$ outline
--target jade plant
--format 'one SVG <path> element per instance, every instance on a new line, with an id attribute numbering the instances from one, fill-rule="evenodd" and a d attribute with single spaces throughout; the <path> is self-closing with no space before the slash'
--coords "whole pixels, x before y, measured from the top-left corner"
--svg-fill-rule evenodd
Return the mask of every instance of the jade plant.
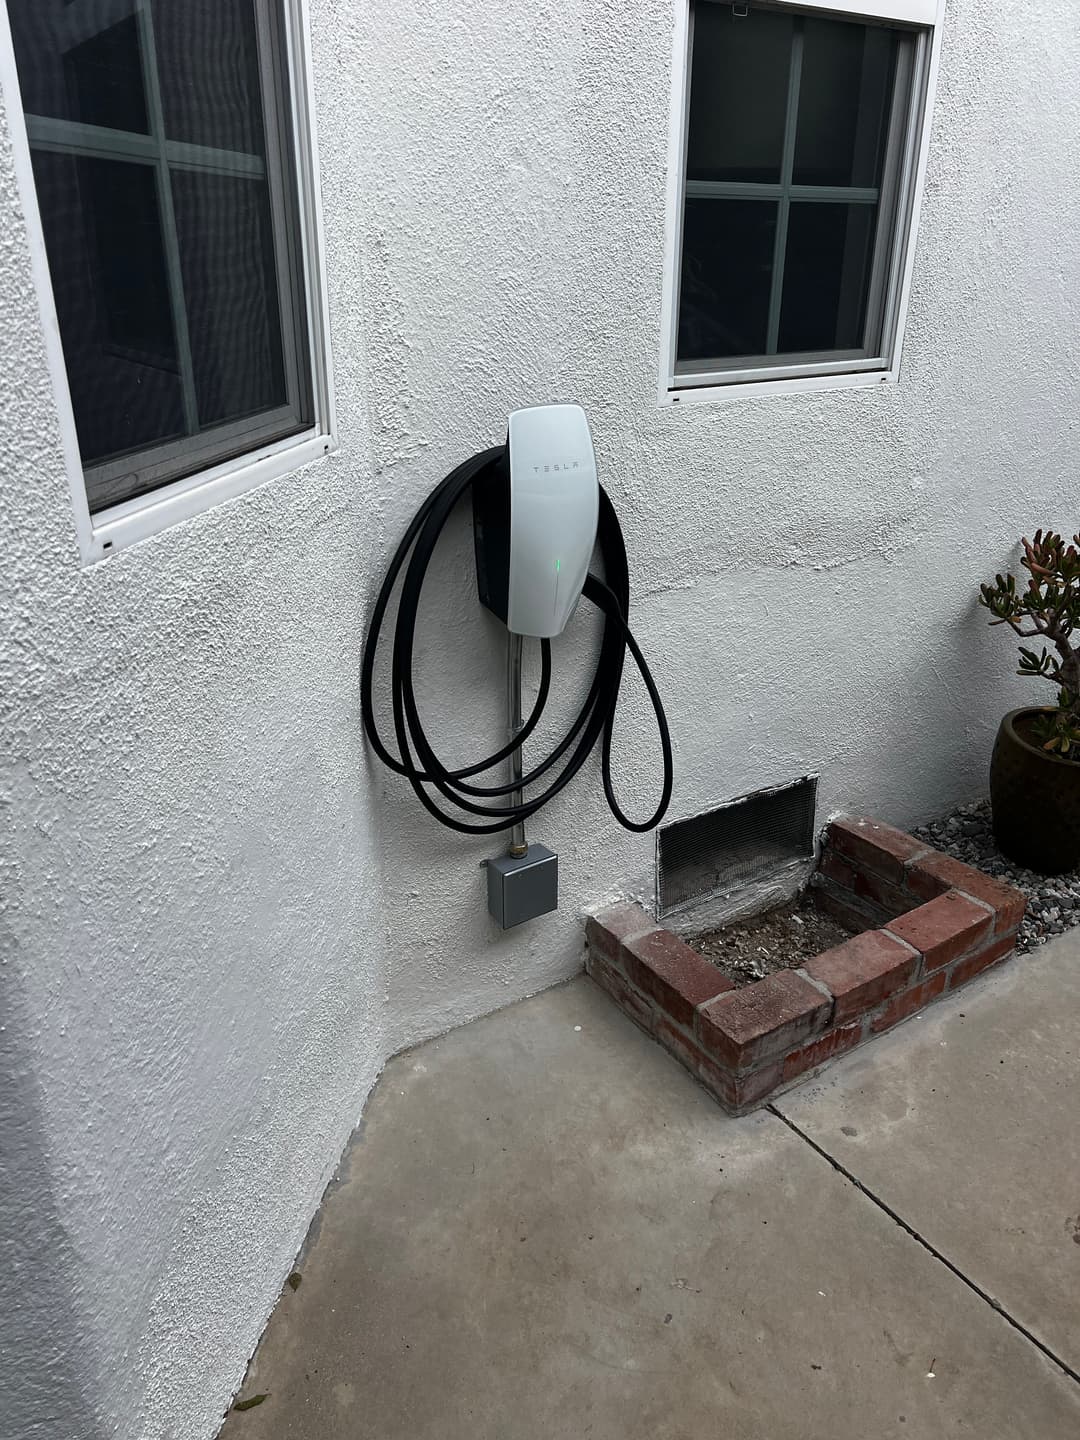
<path id="1" fill-rule="evenodd" d="M 1018 674 L 1046 679 L 1058 687 L 1058 705 L 1035 720 L 1035 736 L 1046 751 L 1080 763 L 1080 645 L 1071 644 L 1073 634 L 1080 626 L 1080 533 L 1068 544 L 1057 533 L 1039 530 L 1031 541 L 1022 539 L 1023 554 L 1020 563 L 1030 573 L 1026 585 L 1018 586 L 1014 575 L 997 575 L 993 585 L 982 584 L 980 601 L 993 615 L 990 625 L 1008 624 L 1021 638 L 1042 637 L 1043 643 L 1040 653 L 1021 645 Z"/>

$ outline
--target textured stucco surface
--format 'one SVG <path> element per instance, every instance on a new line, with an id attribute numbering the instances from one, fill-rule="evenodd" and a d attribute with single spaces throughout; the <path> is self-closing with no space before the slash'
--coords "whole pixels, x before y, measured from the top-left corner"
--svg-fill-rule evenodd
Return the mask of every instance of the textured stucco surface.
<path id="1" fill-rule="evenodd" d="M 486 918 L 481 860 L 491 847 L 439 832 L 399 782 L 371 768 L 360 742 L 356 682 L 364 613 L 386 553 L 420 500 L 453 462 L 502 436 L 507 410 L 524 403 L 576 399 L 589 411 L 604 481 L 622 516 L 636 589 L 633 622 L 667 700 L 678 764 L 672 818 L 815 769 L 825 809 L 866 809 L 903 825 L 981 789 L 996 719 L 1026 691 L 1011 676 L 1011 647 L 974 606 L 977 582 L 1013 560 L 1015 536 L 1041 522 L 1074 528 L 1080 232 L 1064 177 L 1080 171 L 1080 47 L 1071 0 L 1014 8 L 989 0 L 951 0 L 901 385 L 667 410 L 656 406 L 672 14 L 660 0 L 456 7 L 311 0 L 340 447 L 329 459 L 80 571 L 10 155 L 0 152 L 0 520 L 4 549 L 0 686 L 3 726 L 3 1065 L 12 1077 L 2 1139 L 10 1175 L 0 1226 L 17 1244 L 3 1272 L 21 1307 L 0 1306 L 6 1423 L 18 1434 L 144 1437 L 187 1440 L 212 1433 L 380 1064 L 395 1049 L 563 978 L 580 964 L 579 911 L 615 891 L 650 892 L 654 842 L 617 830 L 592 769 L 532 829 L 561 854 L 560 913 L 505 937 Z M 451 759 L 499 737 L 502 657 L 496 625 L 477 611 L 465 520 L 449 534 L 418 647 L 430 723 Z M 655 750 L 643 696 L 631 689 L 618 725 L 622 785 L 651 803 Z M 567 705 L 590 652 L 585 622 L 555 647 Z"/>
<path id="2" fill-rule="evenodd" d="M 16 1083 L 4 1095 L 0 1212 L 5 1296 L 0 1311 L 0 1434 L 7 1440 L 112 1436 L 190 1440 L 213 1434 L 386 1051 L 378 839 L 357 721 L 356 675 L 373 533 L 357 497 L 369 477 L 365 398 L 354 359 L 363 346 L 350 227 L 332 218 L 328 246 L 341 386 L 341 451 L 326 461 L 83 571 L 79 569 L 16 192 L 6 152 L 0 165 L 3 402 L 0 513 L 4 555 L 0 689 L 3 729 L 3 1067 Z M 340 145 L 329 147 L 327 189 L 346 199 L 350 182 Z"/>

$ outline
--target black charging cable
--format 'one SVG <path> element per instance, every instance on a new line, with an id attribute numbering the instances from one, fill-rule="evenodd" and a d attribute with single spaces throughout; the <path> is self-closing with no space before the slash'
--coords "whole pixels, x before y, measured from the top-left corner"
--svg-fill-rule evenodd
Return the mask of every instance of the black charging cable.
<path id="1" fill-rule="evenodd" d="M 544 712 L 551 683 L 551 641 L 541 639 L 541 679 L 534 707 L 517 735 L 501 749 L 474 764 L 450 771 L 440 762 L 421 724 L 413 683 L 413 657 L 416 623 L 421 591 L 434 549 L 453 509 L 481 474 L 505 459 L 505 446 L 482 451 L 457 467 L 431 492 L 409 525 L 391 561 L 377 597 L 364 646 L 361 674 L 361 705 L 364 730 L 375 753 L 388 768 L 407 779 L 423 806 L 445 826 L 460 833 L 485 834 L 506 830 L 534 815 L 572 780 L 602 736 L 601 766 L 604 794 L 617 821 L 628 830 L 645 833 L 659 823 L 668 808 L 674 779 L 669 729 L 660 696 L 645 659 L 628 626 L 629 576 L 624 540 L 614 508 L 601 486 L 597 538 L 607 582 L 589 573 L 582 594 L 604 613 L 604 628 L 596 670 L 581 709 L 554 750 L 519 781 L 489 787 L 470 784 L 471 779 L 507 759 L 534 731 Z M 649 820 L 631 821 L 616 800 L 611 777 L 612 735 L 627 648 L 643 678 L 656 717 L 663 757 L 663 783 L 660 801 Z M 392 754 L 380 737 L 374 713 L 373 690 L 377 647 L 393 589 L 405 568 L 393 637 L 391 673 L 392 710 L 399 757 Z M 532 786 L 566 757 L 564 766 L 545 788 L 518 805 L 490 803 L 522 787 Z M 426 786 L 466 814 L 484 817 L 486 824 L 462 820 L 440 808 Z"/>

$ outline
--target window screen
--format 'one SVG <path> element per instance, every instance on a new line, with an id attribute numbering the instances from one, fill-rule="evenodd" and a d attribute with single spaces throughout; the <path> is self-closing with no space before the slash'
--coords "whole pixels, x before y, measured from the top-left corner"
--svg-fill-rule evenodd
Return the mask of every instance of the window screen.
<path id="1" fill-rule="evenodd" d="M 899 174 L 912 90 L 914 38 L 901 28 L 719 0 L 692 0 L 690 83 L 682 228 L 676 374 L 746 372 L 810 362 L 865 362 L 883 354 L 890 262 L 897 240 Z"/>
<path id="2" fill-rule="evenodd" d="M 91 511 L 96 511 L 310 427 L 314 418 L 281 0 L 8 0 L 19 78 L 57 314 Z"/>

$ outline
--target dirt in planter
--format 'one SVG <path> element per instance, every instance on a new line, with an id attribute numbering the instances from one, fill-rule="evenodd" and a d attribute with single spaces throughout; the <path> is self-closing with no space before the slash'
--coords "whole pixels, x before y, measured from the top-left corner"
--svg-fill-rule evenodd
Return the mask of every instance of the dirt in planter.
<path id="1" fill-rule="evenodd" d="M 815 956 L 851 938 L 853 931 L 817 909 L 810 899 L 803 897 L 797 902 L 695 937 L 686 937 L 687 942 L 740 988 L 781 970 L 801 967 Z"/>

